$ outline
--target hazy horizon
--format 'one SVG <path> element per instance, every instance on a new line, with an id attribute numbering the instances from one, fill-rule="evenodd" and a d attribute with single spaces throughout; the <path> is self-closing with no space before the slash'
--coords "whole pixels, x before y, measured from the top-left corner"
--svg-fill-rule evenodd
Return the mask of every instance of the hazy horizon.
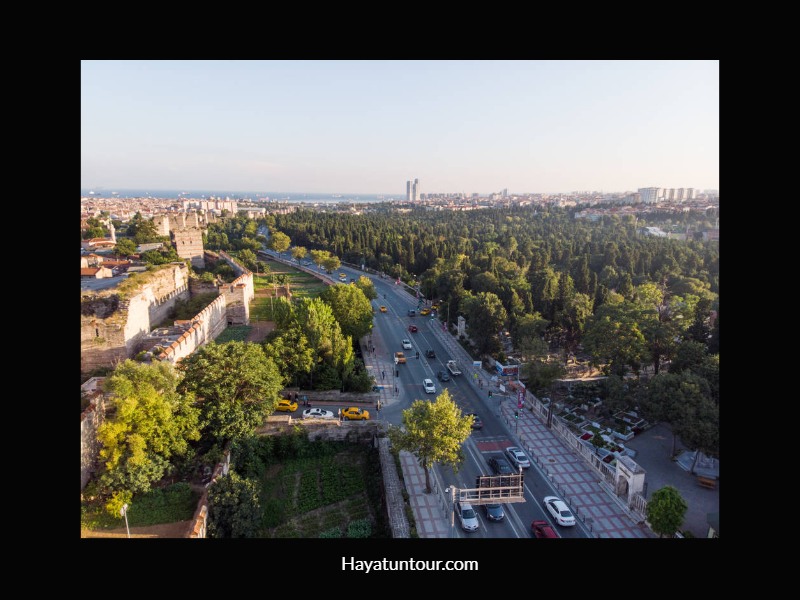
<path id="1" fill-rule="evenodd" d="M 406 180 L 419 179 L 421 193 L 518 193 L 623 192 L 645 187 L 719 189 L 719 61 L 81 61 L 81 189 L 228 190 L 232 193 L 261 190 L 300 190 L 271 193 L 405 196 Z"/>

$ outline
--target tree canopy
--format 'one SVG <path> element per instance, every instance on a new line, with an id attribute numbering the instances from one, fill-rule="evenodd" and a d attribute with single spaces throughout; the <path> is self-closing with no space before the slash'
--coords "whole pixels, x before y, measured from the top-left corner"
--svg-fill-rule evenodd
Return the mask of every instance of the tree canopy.
<path id="1" fill-rule="evenodd" d="M 289 236 L 280 231 L 273 231 L 269 238 L 268 247 L 276 252 L 281 253 L 286 251 L 290 247 L 291 241 Z"/>
<path id="2" fill-rule="evenodd" d="M 234 341 L 222 344 L 210 343 L 199 348 L 180 363 L 180 368 L 184 375 L 179 390 L 196 394 L 200 404 L 203 427 L 203 437 L 219 444 L 251 434 L 276 407 L 285 380 L 273 360 L 266 355 L 260 344 Z"/>
<path id="3" fill-rule="evenodd" d="M 358 340 L 367 334 L 372 330 L 373 318 L 372 306 L 369 300 L 365 295 L 361 288 L 355 285 L 335 284 L 326 288 L 319 297 L 330 306 L 334 316 L 338 322 L 344 335 L 349 335 L 353 340 Z"/>
<path id="4" fill-rule="evenodd" d="M 226 476 L 220 477 L 209 487 L 208 496 L 209 511 L 208 516 L 208 533 L 210 538 L 249 538 L 258 537 L 261 528 L 262 512 L 260 503 L 259 484 L 255 480 L 243 478 L 232 470 Z"/>
<path id="5" fill-rule="evenodd" d="M 109 497 L 108 511 L 116 516 L 123 503 L 129 502 L 134 493 L 149 491 L 151 484 L 162 478 L 171 468 L 173 459 L 186 455 L 189 450 L 189 441 L 199 439 L 199 411 L 194 406 L 194 394 L 182 394 L 177 391 L 179 376 L 169 363 L 160 362 L 148 364 L 127 360 L 118 365 L 111 376 L 105 381 L 104 390 L 110 394 L 107 418 L 98 428 L 97 438 L 101 445 L 99 456 L 100 467 L 99 482 L 103 493 Z"/>
<path id="6" fill-rule="evenodd" d="M 451 397 L 448 390 L 444 390 L 433 402 L 425 400 L 415 400 L 409 408 L 403 411 L 403 427 L 392 427 L 389 431 L 390 438 L 395 449 L 408 451 L 416 456 L 425 473 L 426 479 L 426 494 L 431 492 L 429 470 L 435 463 L 449 465 L 457 469 L 463 459 L 462 445 L 470 435 L 473 416 L 465 415 Z"/>
<path id="7" fill-rule="evenodd" d="M 662 537 L 666 535 L 670 536 L 679 530 L 683 522 L 688 506 L 677 489 L 671 486 L 664 486 L 652 494 L 647 506 L 647 519 L 652 529 Z"/>

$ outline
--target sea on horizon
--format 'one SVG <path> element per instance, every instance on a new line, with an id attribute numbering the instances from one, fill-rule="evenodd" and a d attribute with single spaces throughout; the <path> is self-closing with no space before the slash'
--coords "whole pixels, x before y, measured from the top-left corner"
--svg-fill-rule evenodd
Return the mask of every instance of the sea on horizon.
<path id="1" fill-rule="evenodd" d="M 128 198 L 147 198 L 201 200 L 209 200 L 212 196 L 216 199 L 245 200 L 257 200 L 267 198 L 271 201 L 290 202 L 357 202 L 361 203 L 380 202 L 403 199 L 404 194 L 358 194 L 271 192 L 193 190 L 195 191 L 178 190 L 103 188 L 81 188 L 81 197 L 88 197 L 107 198 L 114 197 L 123 199 Z"/>

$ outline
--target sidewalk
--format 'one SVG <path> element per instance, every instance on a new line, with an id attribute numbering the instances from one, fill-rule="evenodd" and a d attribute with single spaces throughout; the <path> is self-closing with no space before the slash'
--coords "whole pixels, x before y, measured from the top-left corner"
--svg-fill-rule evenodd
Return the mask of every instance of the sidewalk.
<path id="1" fill-rule="evenodd" d="M 576 454 L 565 446 L 559 437 L 545 426 L 534 413 L 526 410 L 519 411 L 520 419 L 515 423 L 516 400 L 508 399 L 500 403 L 501 415 L 508 425 L 510 438 L 519 440 L 519 445 L 546 465 L 543 470 L 564 500 L 569 502 L 576 515 L 583 520 L 595 537 L 626 538 L 642 538 L 657 537 L 642 523 L 637 523 L 621 505 L 620 501 L 607 492 L 600 484 L 600 476 Z M 464 375 L 486 403 L 486 396 L 491 384 L 488 376 L 482 368 L 471 369 L 472 359 L 451 334 L 442 330 L 438 322 L 431 325 L 431 329 L 447 347 L 452 357 L 461 363 Z M 497 403 L 484 405 L 496 413 Z M 477 373 L 476 379 L 469 372 Z M 479 388 L 478 380 L 483 382 Z"/>

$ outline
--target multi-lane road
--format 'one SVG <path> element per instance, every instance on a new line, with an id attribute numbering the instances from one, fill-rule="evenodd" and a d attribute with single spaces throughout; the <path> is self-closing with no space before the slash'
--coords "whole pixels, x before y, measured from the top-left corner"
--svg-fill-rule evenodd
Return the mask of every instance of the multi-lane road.
<path id="1" fill-rule="evenodd" d="M 438 319 L 424 316 L 408 317 L 408 309 L 417 309 L 417 302 L 390 279 L 370 275 L 379 297 L 372 302 L 375 309 L 373 344 L 388 366 L 385 380 L 378 383 L 398 387 L 400 398 L 381 411 L 381 417 L 396 425 L 401 423 L 403 410 L 417 399 L 434 399 L 435 394 L 425 394 L 422 381 L 427 377 L 433 380 L 439 393 L 445 387 L 463 411 L 477 413 L 483 422 L 483 428 L 473 431 L 464 448 L 465 459 L 457 473 L 448 467 L 434 466 L 432 478 L 437 481 L 437 493 L 445 495 L 443 490 L 449 486 L 460 488 L 474 488 L 477 475 L 493 475 L 488 463 L 490 456 L 503 454 L 506 447 L 520 445 L 504 421 L 499 418 L 499 401 L 512 401 L 499 396 L 488 399 L 488 390 L 479 388 L 472 378 L 473 366 L 460 363 L 462 375 L 453 377 L 449 382 L 437 381 L 436 372 L 446 370 L 445 363 L 452 357 L 441 335 L 441 323 Z M 540 519 L 548 521 L 562 537 L 590 537 L 580 521 L 573 527 L 558 527 L 543 507 L 542 497 L 558 494 L 534 462 L 524 473 L 525 502 L 504 504 L 506 516 L 502 522 L 488 522 L 482 507 L 476 507 L 481 526 L 476 532 L 468 533 L 461 530 L 456 517 L 454 534 L 463 537 L 531 537 L 531 521 Z M 402 349 L 408 361 L 394 367 L 393 354 Z M 344 267 L 338 270 L 355 279 L 364 272 Z M 413 350 L 404 350 L 401 345 L 402 339 L 410 339 Z M 437 358 L 426 358 L 427 349 L 433 349 Z M 407 327 L 412 324 L 417 326 L 418 333 L 410 333 Z M 379 312 L 380 305 L 386 306 L 387 312 Z"/>
<path id="2" fill-rule="evenodd" d="M 464 447 L 465 460 L 457 472 L 450 467 L 434 466 L 431 479 L 436 483 L 434 493 L 441 495 L 442 506 L 450 506 L 450 496 L 443 491 L 450 486 L 462 489 L 474 488 L 477 475 L 493 475 L 488 460 L 494 455 L 504 455 L 506 447 L 521 445 L 499 414 L 499 402 L 513 400 L 496 394 L 489 400 L 487 389 L 479 388 L 473 377 L 474 367 L 460 363 L 462 375 L 453 377 L 447 382 L 438 381 L 437 371 L 446 371 L 446 361 L 459 358 L 450 355 L 449 344 L 455 344 L 452 340 L 445 342 L 447 334 L 441 331 L 442 324 L 437 318 L 428 316 L 408 316 L 408 309 L 417 310 L 417 301 L 390 278 L 384 278 L 344 266 L 336 271 L 346 273 L 348 279 L 366 275 L 373 281 L 378 297 L 372 303 L 375 310 L 372 342 L 384 365 L 385 378 L 375 372 L 377 383 L 385 385 L 391 390 L 398 389 L 397 401 L 387 403 L 379 416 L 395 426 L 402 423 L 402 412 L 416 399 L 434 399 L 445 387 L 464 412 L 479 414 L 484 426 L 472 432 Z M 579 519 L 574 527 L 558 527 L 544 508 L 542 499 L 546 496 L 559 494 L 532 460 L 532 466 L 524 471 L 524 502 L 503 504 L 505 517 L 501 522 L 488 521 L 482 506 L 475 506 L 480 524 L 478 531 L 467 533 L 460 528 L 458 518 L 454 518 L 453 536 L 461 537 L 531 537 L 531 523 L 535 520 L 546 520 L 563 538 L 591 537 Z M 434 380 L 437 394 L 426 394 L 422 384 L 425 377 Z M 396 351 L 404 351 L 407 363 L 394 366 L 393 357 Z M 402 339 L 409 339 L 414 347 L 410 350 L 402 348 Z M 429 348 L 435 352 L 436 358 L 426 358 L 426 352 Z M 407 327 L 413 323 L 419 330 L 412 334 Z M 384 313 L 380 311 L 381 304 L 388 310 Z M 291 262 L 285 253 L 281 258 Z M 313 271 L 318 271 L 318 267 L 308 267 Z"/>

